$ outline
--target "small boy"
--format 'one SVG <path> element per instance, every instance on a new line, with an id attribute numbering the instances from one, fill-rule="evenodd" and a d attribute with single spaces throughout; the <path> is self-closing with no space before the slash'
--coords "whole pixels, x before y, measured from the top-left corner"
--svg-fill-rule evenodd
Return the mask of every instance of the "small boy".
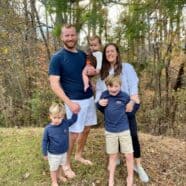
<path id="1" fill-rule="evenodd" d="M 69 142 L 69 126 L 76 122 L 77 118 L 77 114 L 73 114 L 71 118 L 72 119 L 66 120 L 68 119 L 64 119 L 65 114 L 65 110 L 63 105 L 61 104 L 54 103 L 50 106 L 49 111 L 49 116 L 51 120 L 51 122 L 45 127 L 42 142 L 42 150 L 44 157 L 45 160 L 48 160 L 49 163 L 52 186 L 58 186 L 58 178 L 63 182 L 67 181 L 64 174 L 63 169 L 63 165 L 65 165 L 67 157 L 67 153 Z M 60 171 L 62 174 L 64 175 L 60 175 Z"/>
<path id="2" fill-rule="evenodd" d="M 130 97 L 125 93 L 121 91 L 121 81 L 119 76 L 115 76 L 111 75 L 113 76 L 108 76 L 105 81 L 106 87 L 107 85 L 107 90 L 103 92 L 99 100 L 96 104 L 98 109 L 103 113 L 104 113 L 105 129 L 106 149 L 106 151 L 109 155 L 109 163 L 108 167 L 109 175 L 109 186 L 113 186 L 114 184 L 114 171 L 115 173 L 117 155 L 119 152 L 119 145 L 120 147 L 120 153 L 125 154 L 127 167 L 128 176 L 127 179 L 127 186 L 132 186 L 133 184 L 133 149 L 131 137 L 129 129 L 129 125 L 127 116 L 125 112 L 125 108 L 127 103 L 130 101 Z M 138 106 L 136 105 L 133 110 L 134 113 L 137 110 L 139 105 Z"/>
<path id="3" fill-rule="evenodd" d="M 87 88 L 88 89 L 90 81 L 90 78 L 94 76 L 99 74 L 101 69 L 102 63 L 102 59 L 101 44 L 101 40 L 99 36 L 91 36 L 88 41 L 90 49 L 90 52 L 88 52 L 86 63 L 86 65 L 83 70 L 82 74 L 84 85 L 84 91 L 86 92 Z M 94 67 L 95 69 L 95 73 L 92 75 L 91 76 L 88 72 L 90 68 L 91 68 Z"/>

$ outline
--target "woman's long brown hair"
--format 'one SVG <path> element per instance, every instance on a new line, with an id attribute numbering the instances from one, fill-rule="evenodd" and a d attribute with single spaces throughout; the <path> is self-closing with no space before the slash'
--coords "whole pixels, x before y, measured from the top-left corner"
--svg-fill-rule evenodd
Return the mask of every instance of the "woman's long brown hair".
<path id="1" fill-rule="evenodd" d="M 106 59 L 106 50 L 108 46 L 114 46 L 116 50 L 118 55 L 116 61 L 115 65 L 114 66 L 114 75 L 120 75 L 122 71 L 122 65 L 120 53 L 118 46 L 114 43 L 107 43 L 109 44 L 105 45 L 103 52 L 103 56 L 102 67 L 100 73 L 101 80 L 103 80 L 109 75 L 109 71 L 111 67 L 111 66 L 110 62 Z"/>

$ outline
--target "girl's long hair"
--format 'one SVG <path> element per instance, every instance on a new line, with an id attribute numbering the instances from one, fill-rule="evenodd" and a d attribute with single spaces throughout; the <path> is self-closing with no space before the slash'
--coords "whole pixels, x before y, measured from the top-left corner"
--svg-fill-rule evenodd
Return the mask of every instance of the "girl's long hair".
<path id="1" fill-rule="evenodd" d="M 109 75 L 109 71 L 111 67 L 111 66 L 110 62 L 106 59 L 106 50 L 108 46 L 114 46 L 116 50 L 118 55 L 116 61 L 116 63 L 114 65 L 114 75 L 116 75 L 116 76 L 121 74 L 122 70 L 122 65 L 120 53 L 118 46 L 114 43 L 107 43 L 109 44 L 105 45 L 103 52 L 103 56 L 102 67 L 100 73 L 101 80 L 103 80 Z"/>

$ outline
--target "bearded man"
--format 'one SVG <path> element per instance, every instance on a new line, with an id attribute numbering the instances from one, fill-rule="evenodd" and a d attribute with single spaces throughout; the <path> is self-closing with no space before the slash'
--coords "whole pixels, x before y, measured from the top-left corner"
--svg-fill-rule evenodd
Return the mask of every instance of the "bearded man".
<path id="1" fill-rule="evenodd" d="M 85 65 L 86 59 L 86 54 L 82 51 L 77 49 L 76 46 L 78 38 L 77 34 L 76 29 L 73 25 L 65 24 L 61 29 L 61 39 L 64 45 L 63 47 L 52 56 L 49 67 L 49 79 L 51 88 L 56 95 L 64 102 L 68 119 L 71 117 L 72 113 L 78 113 L 78 119 L 76 123 L 69 128 L 69 143 L 69 147 L 66 166 L 63 168 L 66 176 L 70 178 L 74 178 L 75 174 L 71 167 L 70 157 L 72 153 L 75 144 L 77 144 L 77 149 L 75 153 L 75 160 L 87 165 L 91 165 L 92 163 L 91 161 L 83 158 L 82 154 L 91 126 L 97 124 L 96 110 L 93 95 L 93 90 L 89 87 L 85 93 L 84 86 L 82 76 L 82 71 Z M 88 75 L 95 73 L 95 69 L 93 68 L 89 70 Z"/>

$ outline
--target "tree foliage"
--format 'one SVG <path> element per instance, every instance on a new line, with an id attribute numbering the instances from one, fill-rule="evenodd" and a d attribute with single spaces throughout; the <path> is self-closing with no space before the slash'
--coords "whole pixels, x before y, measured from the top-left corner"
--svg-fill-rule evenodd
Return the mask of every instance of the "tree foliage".
<path id="1" fill-rule="evenodd" d="M 139 122 L 145 126 L 145 130 L 158 134 L 165 133 L 177 135 L 183 129 L 183 125 L 186 118 L 185 107 L 186 98 L 185 91 L 186 84 L 185 71 L 186 31 L 184 12 L 185 14 L 186 4 L 184 0 L 139 0 L 117 1 L 95 0 L 84 1 L 82 0 L 72 1 L 62 0 L 5 0 L 0 2 L 0 63 L 1 67 L 0 74 L 0 96 L 1 100 L 0 109 L 0 126 L 4 126 L 43 125 L 47 119 L 48 107 L 53 100 L 58 100 L 51 91 L 48 82 L 48 63 L 52 53 L 62 45 L 59 38 L 61 26 L 65 23 L 71 23 L 75 25 L 80 35 L 84 49 L 86 46 L 86 40 L 83 35 L 89 36 L 97 34 L 102 38 L 103 43 L 114 42 L 119 44 L 123 59 L 133 64 L 138 72 L 140 79 L 140 91 L 142 102 L 142 108 L 138 115 Z M 109 12 L 112 6 L 117 5 L 120 15 L 118 19 L 112 15 L 115 19 L 115 25 L 110 21 Z M 39 2 L 44 11 L 37 7 Z"/>

